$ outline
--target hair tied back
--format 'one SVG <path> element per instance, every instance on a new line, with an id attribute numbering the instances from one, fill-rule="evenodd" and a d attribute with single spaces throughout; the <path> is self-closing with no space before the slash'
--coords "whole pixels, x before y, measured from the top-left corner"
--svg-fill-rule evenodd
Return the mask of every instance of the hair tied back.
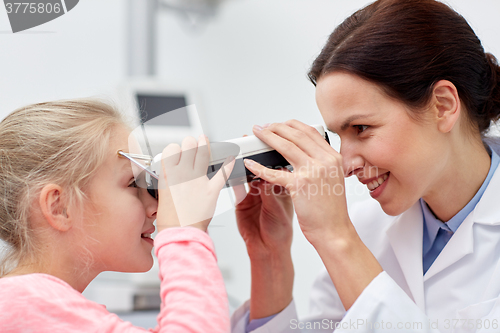
<path id="1" fill-rule="evenodd" d="M 490 68 L 490 76 L 491 74 L 490 82 L 491 88 L 489 100 L 486 103 L 484 109 L 484 117 L 490 121 L 495 122 L 499 120 L 500 116 L 500 67 L 496 58 L 490 53 L 486 53 L 486 59 Z"/>

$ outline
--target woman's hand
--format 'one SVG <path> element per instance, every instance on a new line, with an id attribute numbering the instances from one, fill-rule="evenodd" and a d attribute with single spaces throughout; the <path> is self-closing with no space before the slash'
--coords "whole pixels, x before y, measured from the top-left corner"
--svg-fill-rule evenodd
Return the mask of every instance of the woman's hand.
<path id="1" fill-rule="evenodd" d="M 253 259 L 260 260 L 284 253 L 289 253 L 293 235 L 292 217 L 293 219 L 293 207 L 291 198 L 286 189 L 280 186 L 271 184 L 263 180 L 258 180 L 249 183 L 250 190 L 246 196 L 236 207 L 236 217 L 239 231 L 246 245 L 249 256 Z M 244 191 L 242 184 L 234 188 L 237 198 L 239 191 Z"/>
<path id="2" fill-rule="evenodd" d="M 190 136 L 182 141 L 182 148 L 176 144 L 169 144 L 162 153 L 162 172 L 159 183 L 159 201 L 157 225 L 159 230 L 170 227 L 191 226 L 206 231 L 215 211 L 218 196 L 234 166 L 234 158 L 226 160 L 223 166 L 211 180 L 207 176 L 210 154 L 209 146 L 205 136 L 200 136 L 198 141 Z"/>
<path id="3" fill-rule="evenodd" d="M 293 173 L 280 170 L 272 170 L 250 160 L 245 160 L 246 167 L 259 177 L 269 182 L 286 188 L 291 195 L 300 226 L 305 236 L 313 245 L 326 239 L 332 240 L 336 236 L 345 231 L 349 231 L 352 226 L 347 213 L 342 158 L 313 127 L 308 126 L 296 120 L 292 120 L 281 124 L 273 124 L 260 130 L 258 126 L 254 127 L 255 135 L 278 151 L 290 162 L 294 169 Z"/>
<path id="4" fill-rule="evenodd" d="M 294 169 L 293 173 L 268 169 L 259 164 L 247 161 L 245 165 L 256 175 L 271 183 L 283 186 L 290 192 L 300 226 L 305 236 L 316 249 L 326 267 L 346 310 L 352 305 L 366 287 L 382 270 L 377 260 L 359 238 L 348 216 L 345 193 L 344 178 L 341 155 L 334 150 L 315 129 L 294 119 L 283 124 L 273 124 L 264 129 L 254 127 L 255 135 L 278 151 L 290 162 Z"/>
<path id="5" fill-rule="evenodd" d="M 238 200 L 245 195 L 247 196 L 236 206 L 236 216 L 239 230 L 245 242 L 251 262 L 252 281 L 250 307 L 250 320 L 267 317 L 280 312 L 290 304 L 292 297 L 294 274 L 293 265 L 290 252 L 293 233 L 292 219 L 293 215 L 293 208 L 291 198 L 287 191 L 282 187 L 270 184 L 263 180 L 257 180 L 249 183 L 250 189 L 247 195 L 244 188 L 241 184 L 233 189 Z"/>

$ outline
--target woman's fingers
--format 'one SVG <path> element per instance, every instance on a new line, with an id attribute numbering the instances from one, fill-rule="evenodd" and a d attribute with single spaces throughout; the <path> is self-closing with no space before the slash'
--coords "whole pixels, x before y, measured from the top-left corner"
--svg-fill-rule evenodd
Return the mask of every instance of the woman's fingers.
<path id="1" fill-rule="evenodd" d="M 266 129 L 280 136 L 293 144 L 310 157 L 321 160 L 326 155 L 324 154 L 334 155 L 338 154 L 326 141 L 319 133 L 316 129 L 295 120 L 296 121 L 290 121 L 291 126 L 287 123 L 276 123 L 269 125 Z"/>
<path id="2" fill-rule="evenodd" d="M 247 192 L 244 184 L 238 184 L 232 187 L 232 189 L 235 197 L 235 201 L 236 205 L 237 205 L 243 201 L 246 197 L 247 196 Z"/>
<path id="3" fill-rule="evenodd" d="M 289 126 L 292 128 L 299 130 L 304 133 L 313 141 L 320 147 L 322 148 L 324 152 L 330 153 L 333 151 L 335 151 L 326 140 L 315 128 L 305 124 L 295 119 L 290 119 L 292 120 L 285 121 L 284 124 Z"/>
<path id="4" fill-rule="evenodd" d="M 267 168 L 260 164 L 252 160 L 248 159 L 244 159 L 244 163 L 247 168 L 256 176 L 263 179 L 269 183 L 279 185 L 286 188 L 290 181 L 290 177 L 293 177 L 291 173 L 286 171 L 280 170 L 275 170 Z"/>
<path id="5" fill-rule="evenodd" d="M 304 151 L 299 148 L 295 143 L 266 128 L 262 128 L 259 126 L 254 126 L 254 134 L 261 140 L 267 144 L 272 147 L 282 155 L 285 159 L 291 163 L 294 167 L 305 160 L 308 156 Z"/>

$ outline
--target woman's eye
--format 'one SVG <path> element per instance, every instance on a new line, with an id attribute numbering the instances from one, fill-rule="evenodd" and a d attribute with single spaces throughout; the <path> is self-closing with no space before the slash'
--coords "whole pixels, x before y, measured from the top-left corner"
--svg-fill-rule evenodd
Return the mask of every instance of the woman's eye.
<path id="1" fill-rule="evenodd" d="M 367 129 L 368 129 L 369 126 L 367 125 L 355 125 L 353 126 L 357 132 L 357 134 L 361 134 L 363 132 Z"/>
<path id="2" fill-rule="evenodd" d="M 137 188 L 138 187 L 136 181 L 134 180 L 127 186 L 130 187 Z"/>

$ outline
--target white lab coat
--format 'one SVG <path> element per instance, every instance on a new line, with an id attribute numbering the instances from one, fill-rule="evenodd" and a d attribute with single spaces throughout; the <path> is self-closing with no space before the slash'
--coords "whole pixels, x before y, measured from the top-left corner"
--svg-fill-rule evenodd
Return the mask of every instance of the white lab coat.
<path id="1" fill-rule="evenodd" d="M 385 271 L 375 278 L 346 313 L 326 269 L 315 281 L 311 295 L 311 315 L 298 321 L 293 301 L 288 307 L 269 322 L 252 332 L 267 333 L 301 332 L 331 332 L 337 327 L 337 332 L 500 332 L 500 166 L 496 171 L 482 197 L 473 211 L 463 222 L 424 276 L 422 266 L 422 212 L 418 202 L 407 211 L 396 217 L 387 216 L 374 199 L 352 207 L 350 216 L 362 240 L 376 257 Z M 232 320 L 232 333 L 244 333 L 246 324 L 244 316 L 249 306 L 247 302 L 234 313 Z"/>

